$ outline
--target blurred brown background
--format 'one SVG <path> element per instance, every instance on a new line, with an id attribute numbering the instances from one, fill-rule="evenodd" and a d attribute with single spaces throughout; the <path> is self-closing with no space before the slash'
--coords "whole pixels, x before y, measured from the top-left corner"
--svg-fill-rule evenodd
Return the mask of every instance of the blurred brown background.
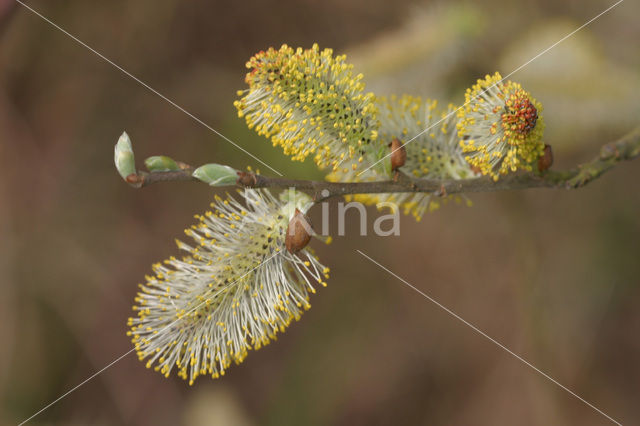
<path id="1" fill-rule="evenodd" d="M 473 208 L 449 205 L 417 222 L 403 216 L 400 238 L 360 237 L 356 226 L 328 247 L 315 243 L 322 261 L 333 268 L 329 287 L 312 297 L 313 308 L 275 343 L 253 354 L 219 381 L 201 377 L 193 387 L 174 377 L 167 379 L 145 368 L 133 353 L 34 419 L 32 425 L 319 425 L 330 424 L 529 425 L 608 424 L 607 420 L 357 254 L 359 248 L 623 423 L 640 423 L 640 193 L 640 162 L 623 164 L 586 188 L 573 192 L 543 190 L 473 195 Z M 130 133 L 138 159 L 161 153 L 194 164 L 217 161 L 240 168 L 257 163 L 12 0 L 0 0 L 0 424 L 17 424 L 131 348 L 125 325 L 136 289 L 151 263 L 177 253 L 173 241 L 210 202 L 213 190 L 199 184 L 171 183 L 135 191 L 123 183 L 112 165 L 114 143 L 123 129 Z M 360 0 L 260 1 L 227 2 L 148 0 L 96 2 L 36 0 L 28 4 L 277 169 L 294 178 L 320 178 L 312 164 L 291 163 L 279 150 L 247 129 L 232 105 L 236 90 L 244 87 L 245 61 L 256 51 L 284 43 L 309 47 L 313 42 L 347 53 L 372 89 L 381 94 L 408 92 L 461 104 L 465 88 L 488 72 L 507 73 L 609 6 L 610 2 L 573 0 L 452 2 Z M 640 115 L 640 35 L 638 2 L 627 1 L 513 76 L 545 105 L 546 141 L 554 146 L 557 168 L 568 167 L 592 156 L 602 144 L 638 126 Z"/>

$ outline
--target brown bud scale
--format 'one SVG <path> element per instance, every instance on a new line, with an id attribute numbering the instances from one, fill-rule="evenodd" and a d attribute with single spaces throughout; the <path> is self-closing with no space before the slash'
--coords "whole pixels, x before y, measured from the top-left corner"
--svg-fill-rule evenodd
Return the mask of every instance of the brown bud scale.
<path id="1" fill-rule="evenodd" d="M 237 183 L 242 186 L 250 188 L 255 186 L 257 183 L 257 178 L 255 174 L 250 172 L 246 172 L 241 171 L 237 172 L 238 176 Z"/>
<path id="2" fill-rule="evenodd" d="M 539 171 L 542 172 L 548 169 L 552 166 L 553 162 L 553 155 L 551 145 L 545 144 L 544 150 L 543 154 L 538 160 L 537 166 Z"/>
<path id="3" fill-rule="evenodd" d="M 407 155 L 406 149 L 404 145 L 401 141 L 394 137 L 390 145 L 391 149 L 391 162 L 392 170 L 396 170 L 404 165 L 406 161 Z"/>
<path id="4" fill-rule="evenodd" d="M 306 247 L 310 240 L 313 232 L 310 221 L 300 210 L 296 208 L 295 212 L 289 223 L 286 233 L 285 242 L 286 249 L 291 253 L 294 254 Z"/>

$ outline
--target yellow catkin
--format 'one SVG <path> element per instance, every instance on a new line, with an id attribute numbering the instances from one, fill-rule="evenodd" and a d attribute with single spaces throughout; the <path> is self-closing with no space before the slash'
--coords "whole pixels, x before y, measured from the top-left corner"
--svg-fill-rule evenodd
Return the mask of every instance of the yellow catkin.
<path id="1" fill-rule="evenodd" d="M 376 138 L 376 107 L 371 93 L 365 93 L 361 74 L 354 75 L 351 64 L 346 63 L 344 55 L 334 56 L 331 49 L 320 50 L 315 43 L 311 49 L 293 48 L 286 45 L 277 50 L 272 48 L 258 53 L 246 63 L 250 70 L 245 79 L 250 89 L 237 91 L 241 98 L 234 103 L 240 117 L 244 117 L 248 126 L 272 140 L 274 145 L 282 147 L 284 153 L 293 159 L 301 161 L 311 156 L 320 168 L 336 167 L 346 158 L 360 157 Z"/>
<path id="2" fill-rule="evenodd" d="M 537 101 L 517 83 L 503 80 L 499 73 L 477 80 L 477 84 L 466 90 L 464 106 L 458 111 L 458 121 L 457 126 L 459 142 L 466 159 L 473 168 L 482 174 L 491 176 L 494 180 L 498 180 L 499 176 L 522 169 L 531 170 L 534 163 L 543 155 L 544 145 L 542 138 L 544 127 L 541 104 Z"/>

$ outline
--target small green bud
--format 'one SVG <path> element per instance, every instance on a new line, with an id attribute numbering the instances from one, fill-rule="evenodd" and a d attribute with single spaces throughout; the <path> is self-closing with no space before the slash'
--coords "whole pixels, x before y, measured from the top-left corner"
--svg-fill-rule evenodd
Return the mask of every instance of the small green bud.
<path id="1" fill-rule="evenodd" d="M 130 139 L 127 133 L 123 132 L 115 146 L 114 155 L 114 161 L 117 169 L 122 178 L 126 181 L 128 176 L 136 173 L 134 155 Z"/>
<path id="2" fill-rule="evenodd" d="M 234 169 L 228 166 L 213 163 L 204 165 L 198 168 L 193 172 L 192 176 L 212 186 L 223 186 L 237 183 L 236 182 L 238 177 L 238 172 Z"/>
<path id="3" fill-rule="evenodd" d="M 167 156 L 153 156 L 148 158 L 144 161 L 146 168 L 151 172 L 176 171 L 180 170 L 180 168 L 176 161 L 171 158 Z"/>

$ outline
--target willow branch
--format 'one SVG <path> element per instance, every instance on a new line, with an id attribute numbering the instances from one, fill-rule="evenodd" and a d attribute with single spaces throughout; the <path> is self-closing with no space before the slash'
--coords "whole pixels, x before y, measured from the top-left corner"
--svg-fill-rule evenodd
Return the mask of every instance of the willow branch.
<path id="1" fill-rule="evenodd" d="M 550 170 L 540 173 L 528 173 L 509 175 L 495 181 L 487 177 L 459 180 L 443 180 L 415 179 L 401 173 L 396 181 L 356 182 L 333 182 L 302 180 L 263 176 L 258 174 L 240 172 L 236 186 L 256 188 L 294 188 L 299 190 L 312 192 L 316 201 L 322 201 L 332 197 L 353 194 L 398 193 L 432 193 L 442 196 L 449 194 L 518 190 L 534 188 L 573 189 L 582 187 L 601 176 L 620 162 L 633 159 L 640 156 L 640 126 L 618 140 L 602 146 L 598 155 L 588 162 L 566 171 L 554 171 Z M 138 188 L 150 185 L 157 182 L 198 180 L 190 176 L 194 169 L 186 165 L 181 171 L 142 173 L 130 176 L 129 183 Z"/>

